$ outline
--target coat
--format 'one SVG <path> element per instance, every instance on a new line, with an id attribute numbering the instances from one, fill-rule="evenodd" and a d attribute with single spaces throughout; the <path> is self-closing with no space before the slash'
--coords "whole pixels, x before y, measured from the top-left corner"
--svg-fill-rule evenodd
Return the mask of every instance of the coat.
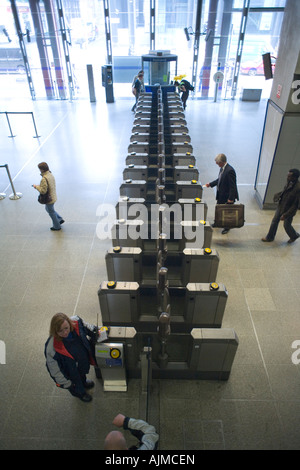
<path id="1" fill-rule="evenodd" d="M 234 201 L 239 199 L 236 181 L 236 173 L 234 169 L 231 165 L 227 164 L 223 167 L 224 169 L 220 181 L 217 179 L 208 184 L 212 187 L 217 186 L 216 199 L 218 204 L 226 204 L 228 200 Z M 218 184 L 219 181 L 219 186 Z"/>
<path id="2" fill-rule="evenodd" d="M 56 186 L 55 178 L 54 177 L 50 171 L 45 171 L 47 172 L 42 173 L 42 178 L 40 183 L 41 184 L 36 186 L 36 189 L 42 194 L 46 194 L 46 193 L 49 187 L 49 194 L 51 198 L 51 204 L 53 204 L 57 201 Z"/>
<path id="3" fill-rule="evenodd" d="M 274 195 L 274 202 L 278 202 L 278 208 L 281 217 L 282 215 L 285 219 L 294 216 L 300 206 L 300 183 L 298 180 L 293 184 L 287 184 L 283 191 L 279 192 Z"/>
<path id="4" fill-rule="evenodd" d="M 76 365 L 76 362 L 65 347 L 63 341 L 59 341 L 50 335 L 46 343 L 44 352 L 46 359 L 46 367 L 51 377 L 55 382 L 58 387 L 65 388 L 69 388 L 72 384 L 71 377 L 72 371 Z M 92 348 L 91 342 L 86 336 L 93 337 L 97 334 L 97 329 L 94 325 L 90 325 L 84 322 L 78 316 L 70 317 L 74 325 L 74 331 L 80 338 L 89 355 L 91 365 L 96 365 L 96 361 L 95 357 L 94 348 Z"/>

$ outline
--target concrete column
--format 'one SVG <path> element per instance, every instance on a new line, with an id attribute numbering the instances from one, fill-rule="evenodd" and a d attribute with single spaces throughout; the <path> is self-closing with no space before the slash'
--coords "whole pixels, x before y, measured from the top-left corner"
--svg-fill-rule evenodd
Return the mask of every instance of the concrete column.
<path id="1" fill-rule="evenodd" d="M 266 112 L 255 185 L 256 197 L 261 209 L 272 209 L 276 206 L 273 202 L 273 195 L 282 189 L 286 181 L 286 177 L 290 168 L 300 168 L 300 36 L 299 32 L 300 16 L 300 2 L 296 0 L 287 0 L 282 25 L 278 52 L 271 93 Z"/>

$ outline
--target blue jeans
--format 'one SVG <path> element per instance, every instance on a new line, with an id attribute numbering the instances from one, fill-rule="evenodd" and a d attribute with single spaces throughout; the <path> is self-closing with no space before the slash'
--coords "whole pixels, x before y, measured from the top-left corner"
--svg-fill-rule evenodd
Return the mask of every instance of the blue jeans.
<path id="1" fill-rule="evenodd" d="M 61 228 L 60 221 L 63 218 L 55 211 L 54 206 L 54 204 L 47 204 L 46 203 L 45 208 L 47 212 L 51 218 L 53 222 L 53 228 L 58 229 L 60 229 Z"/>
<path id="2" fill-rule="evenodd" d="M 275 213 L 270 226 L 269 231 L 266 237 L 268 240 L 273 241 L 275 237 L 280 220 L 281 215 L 279 209 L 277 209 Z M 290 238 L 290 239 L 295 240 L 299 235 L 292 226 L 293 217 L 289 217 L 285 219 L 284 219 L 283 223 L 285 231 Z"/>

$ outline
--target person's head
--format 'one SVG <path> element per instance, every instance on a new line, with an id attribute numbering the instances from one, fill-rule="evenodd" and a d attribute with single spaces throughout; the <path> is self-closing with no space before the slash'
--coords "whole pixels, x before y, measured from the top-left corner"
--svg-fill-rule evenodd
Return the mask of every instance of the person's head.
<path id="1" fill-rule="evenodd" d="M 290 169 L 288 173 L 288 176 L 287 177 L 289 181 L 297 181 L 300 175 L 300 171 L 297 169 Z"/>
<path id="2" fill-rule="evenodd" d="M 222 153 L 220 154 L 219 154 L 215 157 L 215 161 L 217 165 L 221 168 L 227 163 L 227 158 L 224 153 L 223 155 Z"/>
<path id="3" fill-rule="evenodd" d="M 47 163 L 46 162 L 42 162 L 38 164 L 38 167 L 42 174 L 43 173 L 47 171 L 49 171 L 49 167 Z"/>
<path id="4" fill-rule="evenodd" d="M 104 450 L 128 450 L 127 444 L 125 439 L 123 435 L 120 431 L 111 431 L 106 437 L 104 443 Z"/>
<path id="5" fill-rule="evenodd" d="M 144 75 L 144 74 L 141 70 L 138 74 L 138 77 L 141 81 L 143 79 Z"/>
<path id="6" fill-rule="evenodd" d="M 178 87 L 179 86 L 179 82 L 178 81 L 174 81 L 174 85 Z"/>
<path id="7" fill-rule="evenodd" d="M 62 313 L 56 313 L 52 318 L 50 325 L 50 329 L 49 333 L 51 337 L 52 335 L 56 340 L 60 341 L 68 336 L 70 332 L 74 330 L 74 326 L 72 322 L 68 316 L 66 314 Z"/>

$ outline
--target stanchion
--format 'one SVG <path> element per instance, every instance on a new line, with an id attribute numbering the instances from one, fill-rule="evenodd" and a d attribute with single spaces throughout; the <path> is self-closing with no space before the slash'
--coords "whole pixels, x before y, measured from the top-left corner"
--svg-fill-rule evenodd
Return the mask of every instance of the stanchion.
<path id="1" fill-rule="evenodd" d="M 36 135 L 32 137 L 34 138 L 38 138 L 41 136 L 39 135 L 38 134 L 37 129 L 34 117 L 33 112 L 10 112 L 4 111 L 6 112 L 0 112 L 0 114 L 5 114 L 8 124 L 10 132 L 11 135 L 7 137 L 12 138 L 16 136 L 16 135 L 13 134 L 12 130 L 8 116 L 8 114 L 31 114 L 35 131 Z"/>
<path id="2" fill-rule="evenodd" d="M 22 197 L 22 193 L 16 193 L 13 183 L 8 166 L 8 164 L 4 164 L 6 165 L 0 165 L 0 168 L 6 168 L 7 174 L 12 188 L 13 192 L 9 197 L 9 199 L 13 200 L 17 200 L 21 198 Z M 6 195 L 3 192 L 2 194 L 1 192 L 0 199 L 4 199 Z"/>

